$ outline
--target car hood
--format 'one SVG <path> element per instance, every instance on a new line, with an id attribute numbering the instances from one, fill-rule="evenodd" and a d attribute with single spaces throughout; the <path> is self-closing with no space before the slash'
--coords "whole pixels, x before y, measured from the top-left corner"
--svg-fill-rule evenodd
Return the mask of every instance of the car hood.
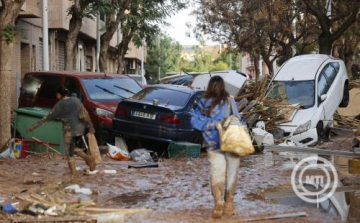
<path id="1" fill-rule="evenodd" d="M 119 101 L 111 101 L 109 102 L 95 102 L 96 105 L 100 108 L 102 108 L 110 111 L 114 113 L 115 113 L 116 110 L 119 103 Z"/>
<path id="2" fill-rule="evenodd" d="M 315 106 L 310 108 L 306 109 L 298 109 L 294 115 L 293 119 L 290 121 L 285 123 L 281 123 L 280 126 L 280 127 L 294 129 L 293 131 L 300 125 L 301 125 L 312 119 L 313 116 L 316 110 Z M 311 123 L 312 125 L 314 124 L 312 123 Z"/>

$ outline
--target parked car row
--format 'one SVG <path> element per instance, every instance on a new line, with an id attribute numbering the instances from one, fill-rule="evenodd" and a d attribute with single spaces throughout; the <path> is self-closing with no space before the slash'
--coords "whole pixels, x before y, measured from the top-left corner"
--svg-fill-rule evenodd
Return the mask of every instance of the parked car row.
<path id="1" fill-rule="evenodd" d="M 57 103 L 55 92 L 56 86 L 66 86 L 72 94 L 80 99 L 89 113 L 96 130 L 98 139 L 102 142 L 113 140 L 115 135 L 130 139 L 159 141 L 159 142 L 182 141 L 201 143 L 202 139 L 201 133 L 194 130 L 190 123 L 191 114 L 197 102 L 201 97 L 211 76 L 219 75 L 224 77 L 228 91 L 234 94 L 238 94 L 248 78 L 245 74 L 234 71 L 221 71 L 200 75 L 195 78 L 192 87 L 169 84 L 150 85 L 145 87 L 129 76 L 112 74 L 96 73 L 62 72 L 35 72 L 27 73 L 24 78 L 18 107 L 40 107 L 51 108 Z M 284 130 L 286 136 L 291 140 L 305 144 L 313 144 L 331 125 L 332 117 L 338 106 L 346 107 L 349 101 L 349 94 L 348 79 L 344 62 L 325 55 L 304 55 L 295 57 L 284 63 L 269 85 L 265 100 L 275 101 L 279 106 L 298 104 L 300 107 L 288 122 L 279 124 L 280 128 Z M 193 77 L 188 75 L 179 75 L 173 78 L 169 78 L 170 83 L 181 81 L 187 82 Z"/>

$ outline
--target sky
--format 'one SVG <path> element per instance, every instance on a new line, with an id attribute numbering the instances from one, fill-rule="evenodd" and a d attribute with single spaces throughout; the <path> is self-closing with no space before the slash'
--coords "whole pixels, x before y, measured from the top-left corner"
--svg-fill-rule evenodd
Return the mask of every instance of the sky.
<path id="1" fill-rule="evenodd" d="M 194 15 L 190 15 L 191 12 L 195 9 L 193 5 L 191 4 L 190 3 L 188 8 L 180 11 L 178 13 L 171 17 L 166 20 L 170 25 L 170 27 L 163 28 L 164 33 L 165 32 L 171 37 L 177 41 L 182 45 L 198 45 L 199 43 L 194 36 L 191 29 L 189 29 L 185 24 L 189 23 L 194 27 L 196 23 L 196 18 Z M 210 40 L 206 40 L 206 45 L 214 45 L 217 44 Z M 190 33 L 191 37 L 187 37 L 186 33 Z"/>

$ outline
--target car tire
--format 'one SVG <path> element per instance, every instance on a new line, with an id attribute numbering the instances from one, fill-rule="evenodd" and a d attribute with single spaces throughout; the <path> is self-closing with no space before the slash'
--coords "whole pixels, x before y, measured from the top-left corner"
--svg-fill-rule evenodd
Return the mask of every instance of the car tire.
<path id="1" fill-rule="evenodd" d="M 192 140 L 193 143 L 200 144 L 202 145 L 203 141 L 202 133 L 199 131 L 194 131 L 193 137 Z"/>
<path id="2" fill-rule="evenodd" d="M 341 102 L 339 106 L 340 107 L 347 107 L 349 103 L 349 87 L 347 81 L 344 86 L 344 88 L 343 97 Z"/>
<path id="3" fill-rule="evenodd" d="M 318 141 L 320 141 L 324 134 L 324 130 L 323 121 L 322 123 L 321 121 L 317 123 L 316 128 L 317 133 L 318 137 Z"/>

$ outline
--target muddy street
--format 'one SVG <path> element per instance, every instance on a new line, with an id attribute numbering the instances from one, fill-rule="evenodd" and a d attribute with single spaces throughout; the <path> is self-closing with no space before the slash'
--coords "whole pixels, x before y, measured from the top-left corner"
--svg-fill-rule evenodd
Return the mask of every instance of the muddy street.
<path id="1" fill-rule="evenodd" d="M 57 201 L 68 205 L 81 202 L 92 201 L 93 207 L 106 208 L 151 209 L 149 213 L 132 215 L 127 221 L 132 222 L 203 222 L 214 221 L 210 218 L 213 205 L 213 199 L 210 191 L 209 176 L 209 164 L 205 153 L 202 153 L 200 158 L 196 159 L 185 158 L 165 159 L 159 160 L 159 168 L 127 168 L 132 162 L 115 161 L 107 157 L 97 168 L 100 172 L 94 175 L 85 175 L 86 164 L 78 158 L 77 163 L 83 174 L 75 179 L 71 179 L 66 161 L 60 155 L 53 158 L 35 156 L 25 159 L 0 159 L 0 202 L 14 203 L 19 201 L 18 208 L 23 208 L 31 201 L 41 201 L 41 197 L 53 197 Z M 271 216 L 277 214 L 306 212 L 307 217 L 290 218 L 292 222 L 341 222 L 341 215 L 335 211 L 331 211 L 301 202 L 295 199 L 267 199 L 267 193 L 284 191 L 291 189 L 290 176 L 295 162 L 308 155 L 281 154 L 274 152 L 264 152 L 255 154 L 241 159 L 238 182 L 235 199 L 237 214 L 230 218 L 223 218 L 214 222 L 237 222 L 242 219 L 257 217 Z M 360 185 L 359 175 L 350 174 L 346 167 L 347 159 L 335 157 L 335 163 L 339 171 L 340 180 L 350 185 Z M 348 217 L 348 222 L 359 222 L 360 193 L 349 193 L 348 197 L 351 201 Z M 88 188 L 93 192 L 89 195 L 71 192 L 63 188 L 77 183 L 81 188 Z M 37 218 L 24 214 L 15 214 L 16 219 L 32 219 L 35 223 Z M 269 220 L 266 222 L 288 222 L 288 219 Z M 116 174 L 103 173 L 103 170 L 116 170 Z M 9 219 L 10 215 L 0 215 L 1 220 Z"/>

